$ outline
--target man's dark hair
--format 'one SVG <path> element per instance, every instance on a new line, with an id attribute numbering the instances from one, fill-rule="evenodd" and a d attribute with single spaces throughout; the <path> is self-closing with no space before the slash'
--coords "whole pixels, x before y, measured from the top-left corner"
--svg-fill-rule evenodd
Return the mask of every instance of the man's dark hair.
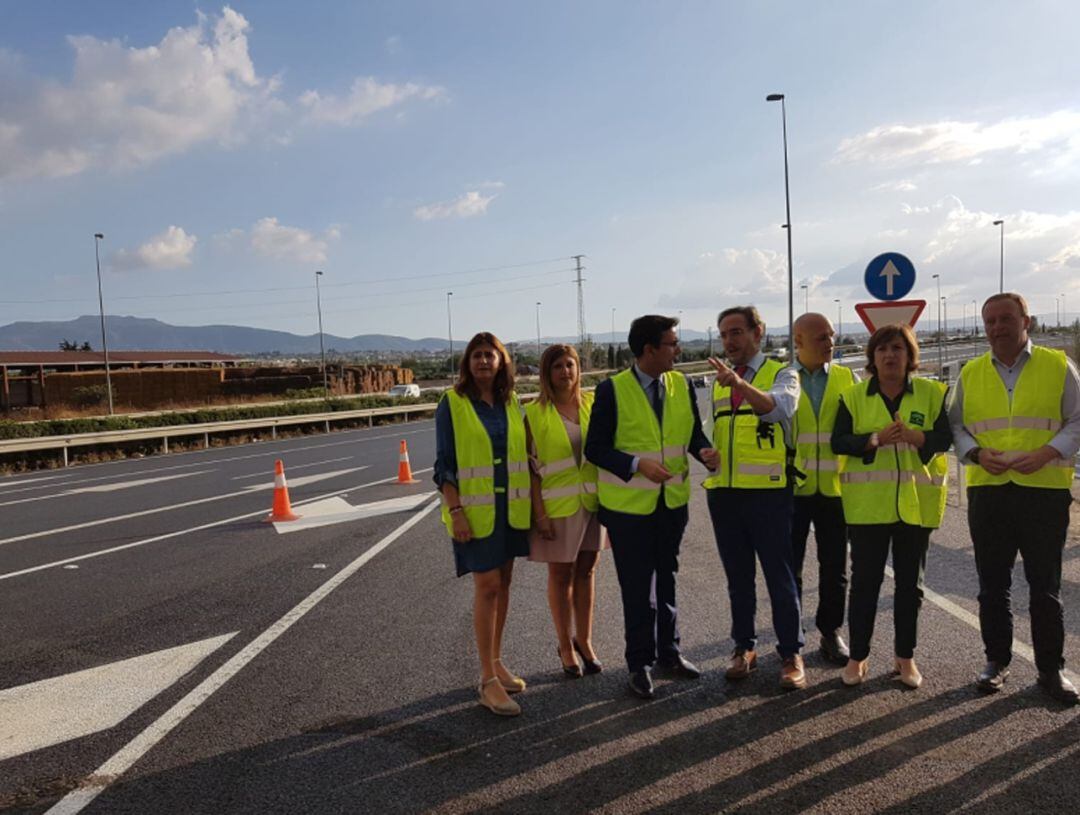
<path id="1" fill-rule="evenodd" d="M 628 345 L 635 358 L 640 357 L 644 354 L 646 345 L 650 345 L 658 348 L 661 344 L 664 332 L 674 329 L 679 323 L 679 319 L 660 315 L 645 315 L 635 319 L 631 324 L 628 339 Z"/>
<path id="2" fill-rule="evenodd" d="M 759 326 L 764 327 L 764 322 L 755 306 L 750 305 L 748 306 L 736 306 L 725 309 L 718 315 L 717 322 L 717 327 L 727 317 L 736 314 L 743 315 L 749 329 L 753 331 Z"/>

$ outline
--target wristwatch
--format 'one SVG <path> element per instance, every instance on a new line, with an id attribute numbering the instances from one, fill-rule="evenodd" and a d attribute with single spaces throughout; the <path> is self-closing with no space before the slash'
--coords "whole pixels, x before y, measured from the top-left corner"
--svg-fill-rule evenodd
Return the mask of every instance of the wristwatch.
<path id="1" fill-rule="evenodd" d="M 976 446 L 967 453 L 966 457 L 971 463 L 975 464 L 979 464 L 979 456 L 981 452 L 982 448 L 978 446 Z"/>

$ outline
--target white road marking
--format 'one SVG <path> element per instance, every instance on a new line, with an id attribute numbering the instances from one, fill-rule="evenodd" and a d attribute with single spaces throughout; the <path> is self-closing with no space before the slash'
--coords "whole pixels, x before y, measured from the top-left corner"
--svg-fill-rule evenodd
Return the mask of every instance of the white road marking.
<path id="1" fill-rule="evenodd" d="M 213 471 L 211 470 L 202 470 L 194 472 L 117 482 L 87 487 L 81 487 L 47 495 L 20 499 L 0 503 L 0 507 L 23 503 L 36 502 L 86 493 L 102 493 L 138 487 L 161 482 L 200 475 Z"/>
<path id="2" fill-rule="evenodd" d="M 305 476 L 298 478 L 287 478 L 288 487 L 297 487 L 337 477 L 369 468 L 370 465 L 363 465 L 358 467 Z M 274 488 L 274 480 L 272 475 L 267 483 L 252 485 L 244 488 L 244 492 L 251 492 L 263 490 L 269 490 Z"/>
<path id="3" fill-rule="evenodd" d="M 354 521 L 366 518 L 412 510 L 435 494 L 431 492 L 417 494 L 411 494 L 386 500 L 368 503 L 354 506 L 338 496 L 325 499 L 306 505 L 300 519 L 295 521 L 273 523 L 276 532 L 283 534 Z"/>
<path id="4" fill-rule="evenodd" d="M 440 503 L 435 499 L 342 569 L 257 637 L 87 777 L 78 788 L 69 793 L 48 811 L 52 815 L 74 815 L 91 803 L 112 781 L 123 774 L 264 650 L 367 563 L 427 516 Z"/>
<path id="5" fill-rule="evenodd" d="M 288 472 L 293 472 L 297 470 L 306 469 L 331 463 L 335 463 L 348 460 L 355 458 L 355 456 L 346 456 L 308 464 L 296 465 L 291 464 L 288 468 Z M 230 480 L 246 480 L 254 478 L 266 478 L 266 471 L 246 475 L 231 477 Z"/>
<path id="6" fill-rule="evenodd" d="M 273 489 L 272 479 L 270 483 L 251 486 L 239 491 L 149 509 L 43 531 L 29 533 L 0 540 L 0 545 L 8 544 L 67 532 L 164 512 L 250 494 L 255 491 Z M 366 464 L 362 467 L 313 476 L 303 477 L 292 482 L 292 486 L 299 486 L 367 468 Z"/>
<path id="7" fill-rule="evenodd" d="M 979 617 L 946 597 L 945 597 L 924 586 L 923 591 L 925 598 L 943 610 L 971 627 L 977 632 L 981 631 Z M 1035 656 L 1032 646 L 1014 637 L 1012 648 L 1014 654 L 1020 656 L 1035 665 Z M 1072 682 L 1080 684 L 1080 677 L 1067 670 L 1065 672 Z M 891 579 L 896 580 L 892 567 L 886 566 L 885 573 Z"/>
<path id="8" fill-rule="evenodd" d="M 112 728 L 182 677 L 237 633 L 228 634 L 0 691 L 0 720 L 5 723 L 0 740 L 0 761 Z"/>
<path id="9" fill-rule="evenodd" d="M 89 553 L 43 564 L 0 575 L 0 581 L 97 557 L 196 532 L 259 516 L 265 516 L 268 512 L 264 509 L 176 531 Z M 339 490 L 293 503 L 294 508 L 334 495 L 342 495 L 379 485 L 396 482 L 397 478 L 393 476 L 357 486 L 345 491 Z M 427 468 L 423 470 L 414 470 L 415 475 L 434 468 Z"/>

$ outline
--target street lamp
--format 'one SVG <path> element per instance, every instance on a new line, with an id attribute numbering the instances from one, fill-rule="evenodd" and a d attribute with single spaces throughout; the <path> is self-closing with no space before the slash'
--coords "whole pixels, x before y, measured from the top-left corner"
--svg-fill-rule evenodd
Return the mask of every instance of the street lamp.
<path id="1" fill-rule="evenodd" d="M 541 353 L 541 340 L 540 317 L 540 313 L 541 301 L 536 301 L 536 318 L 537 340 L 537 361 L 538 367 Z"/>
<path id="2" fill-rule="evenodd" d="M 786 220 L 783 226 L 787 231 L 788 278 L 789 341 L 789 345 L 793 344 L 793 270 L 791 224 L 787 139 L 786 134 L 786 103 L 784 94 L 769 94 L 766 98 L 767 102 L 781 101 L 783 136 Z"/>
<path id="3" fill-rule="evenodd" d="M 999 293 L 1003 293 L 1004 289 L 1003 280 L 1003 267 L 1004 245 L 1004 219 L 993 220 L 993 225 L 996 225 L 1000 227 L 1000 248 L 999 287 Z"/>
<path id="4" fill-rule="evenodd" d="M 713 343 L 712 334 L 713 328 L 710 324 L 707 329 L 708 339 L 708 357 L 713 357 Z"/>
<path id="5" fill-rule="evenodd" d="M 315 278 L 317 297 L 317 305 L 321 362 L 324 393 L 324 399 L 329 399 L 328 386 L 328 378 L 325 354 L 323 326 L 321 312 L 321 303 L 320 278 L 324 272 L 320 270 L 315 270 Z"/>
<path id="6" fill-rule="evenodd" d="M 804 313 L 808 312 L 808 284 L 801 284 L 800 287 L 804 292 Z"/>
<path id="7" fill-rule="evenodd" d="M 611 307 L 611 343 L 615 346 L 616 362 L 619 349 L 619 345 L 617 344 L 615 332 L 615 319 L 616 307 Z"/>
<path id="8" fill-rule="evenodd" d="M 448 330 L 449 352 L 450 356 L 449 360 L 450 378 L 454 379 L 453 348 L 452 328 L 451 309 L 451 299 L 453 292 L 448 290 L 447 295 L 447 308 Z"/>
<path id="9" fill-rule="evenodd" d="M 837 315 L 838 313 L 836 336 L 836 344 L 841 344 L 842 340 L 842 308 L 840 299 L 834 299 L 834 301 L 837 305 Z"/>
<path id="10" fill-rule="evenodd" d="M 938 299 L 937 297 L 937 328 L 938 334 L 939 378 L 943 369 L 943 345 L 942 341 L 943 337 L 942 332 L 942 301 L 940 285 L 940 274 L 933 274 L 932 277 L 936 282 Z"/>
<path id="11" fill-rule="evenodd" d="M 107 345 L 105 320 L 99 252 L 99 242 L 104 239 L 103 233 L 94 233 L 95 243 L 95 258 L 99 298 L 99 309 L 104 360 L 105 365 L 108 408 L 109 415 L 113 415 L 114 407 L 109 358 Z"/>
<path id="12" fill-rule="evenodd" d="M 681 345 L 682 337 L 682 318 L 683 312 L 680 308 L 678 311 L 678 320 L 679 318 L 678 327 L 678 340 Z"/>
<path id="13" fill-rule="evenodd" d="M 1054 295 L 1055 303 L 1056 327 L 1060 329 L 1061 323 L 1061 319 L 1059 307 L 1060 305 L 1059 295 Z"/>
<path id="14" fill-rule="evenodd" d="M 1066 297 L 1065 293 L 1061 293 L 1061 304 L 1062 302 L 1061 310 L 1063 319 L 1065 320 L 1066 326 L 1068 326 L 1068 318 L 1066 304 Z"/>

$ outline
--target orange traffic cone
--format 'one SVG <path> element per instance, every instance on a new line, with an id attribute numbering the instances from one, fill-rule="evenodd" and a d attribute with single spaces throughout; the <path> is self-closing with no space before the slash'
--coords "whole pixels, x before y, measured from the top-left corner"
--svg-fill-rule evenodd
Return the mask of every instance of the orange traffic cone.
<path id="1" fill-rule="evenodd" d="M 274 492 L 272 510 L 265 520 L 271 522 L 292 521 L 302 517 L 292 512 L 283 465 L 282 460 L 276 460 L 275 465 Z"/>
<path id="2" fill-rule="evenodd" d="M 420 482 L 413 478 L 409 461 L 406 441 L 401 439 L 399 451 L 399 463 L 397 484 L 413 484 Z"/>

